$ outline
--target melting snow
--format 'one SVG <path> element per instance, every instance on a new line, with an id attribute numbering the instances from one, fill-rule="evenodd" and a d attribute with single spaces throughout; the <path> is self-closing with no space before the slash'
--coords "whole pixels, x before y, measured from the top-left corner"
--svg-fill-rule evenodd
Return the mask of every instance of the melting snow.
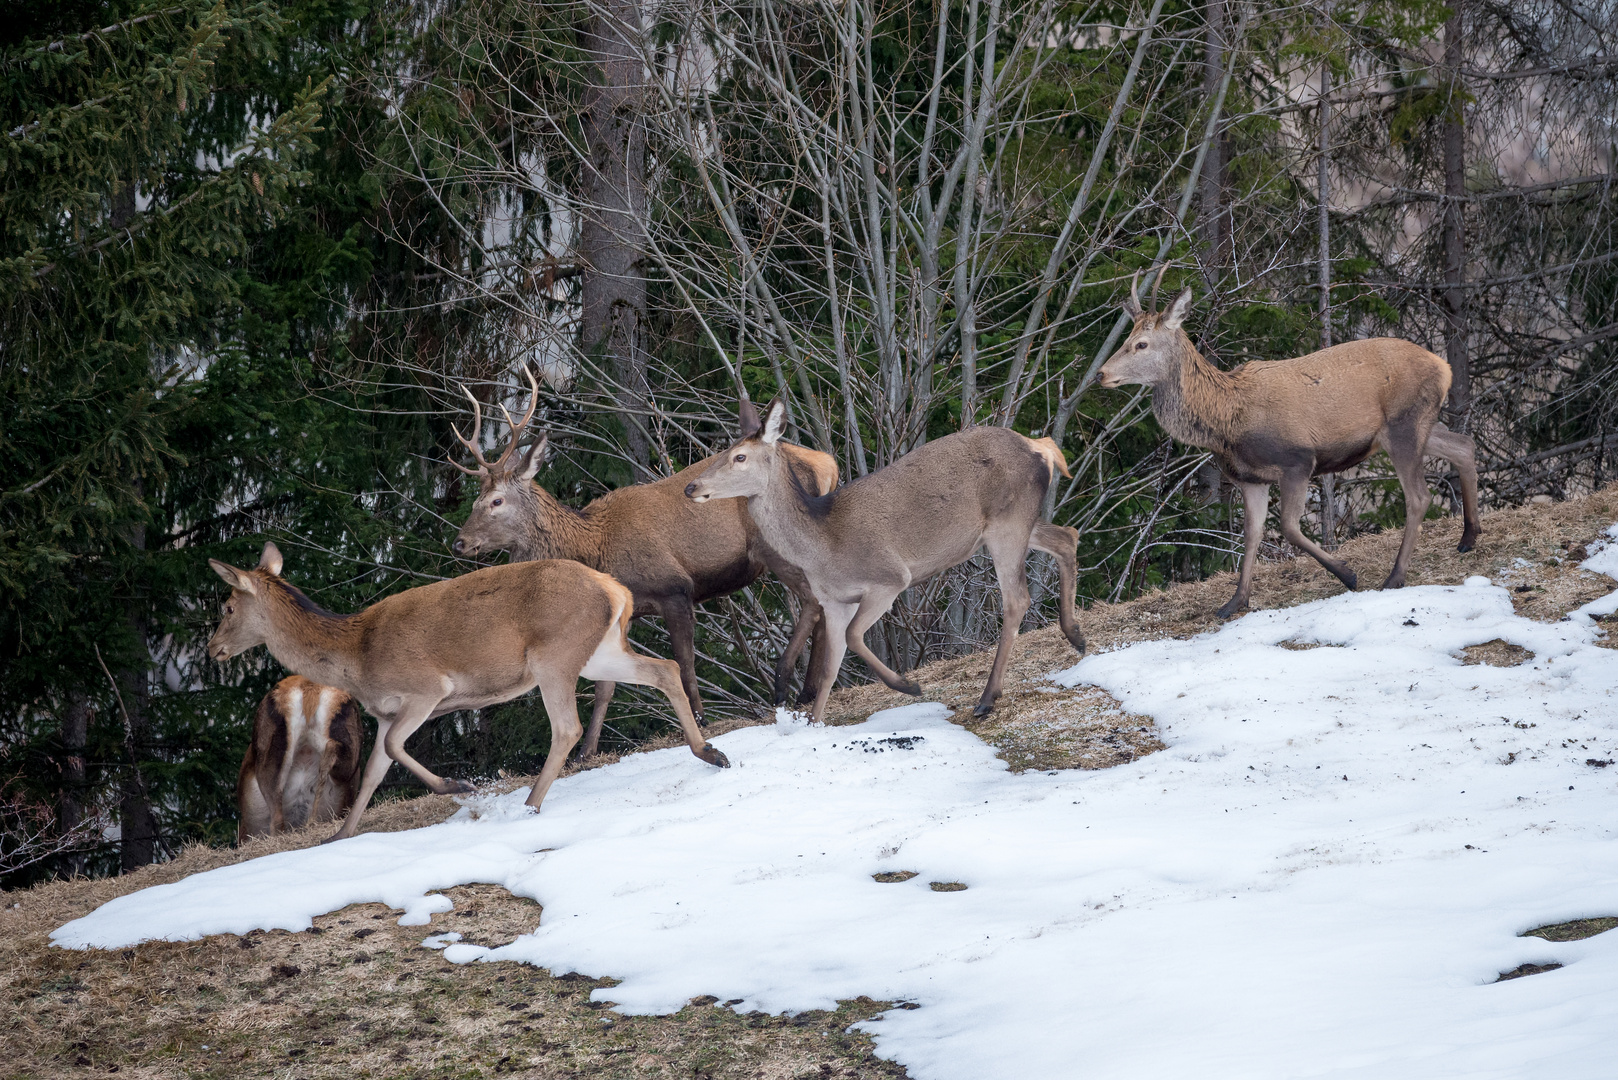
<path id="1" fill-rule="evenodd" d="M 920 1004 L 872 1023 L 879 1051 L 920 1078 L 1219 1077 L 1612 1077 L 1618 1049 L 1618 931 L 1561 945 L 1516 935 L 1539 924 L 1618 913 L 1618 771 L 1585 764 L 1618 750 L 1618 653 L 1595 647 L 1593 615 L 1618 609 L 1618 592 L 1551 626 L 1516 617 L 1506 591 L 1476 577 L 1463 586 L 1354 594 L 1248 617 L 1194 640 L 1146 642 L 1094 657 L 1052 677 L 1061 684 L 1095 683 L 1161 724 L 1169 749 L 1106 772 L 1014 775 L 937 703 L 885 711 L 856 727 L 814 728 L 791 720 L 716 738 L 736 767 L 712 771 L 682 748 L 638 755 L 558 782 L 538 817 L 521 806 L 527 791 L 474 799 L 442 825 L 263 857 L 122 897 L 55 931 L 57 945 L 102 948 L 263 928 L 306 929 L 312 917 L 367 900 L 402 908 L 407 926 L 453 906 L 438 890 L 474 881 L 497 884 L 545 905 L 536 931 L 493 949 L 434 934 L 423 942 L 455 963 L 517 961 L 623 980 L 594 994 L 626 1012 L 671 1012 L 698 994 L 741 1000 L 738 1010 L 805 1011 L 859 995 Z M 1535 654 L 1519 667 L 1462 666 L 1459 649 L 1500 638 Z M 1618 576 L 1618 525 L 1584 566 Z M 1554 961 L 1561 969 L 1495 985 L 1498 972 Z M 916 870 L 904 883 L 875 883 L 873 873 Z M 965 882 L 965 891 L 932 892 L 933 882 Z"/>

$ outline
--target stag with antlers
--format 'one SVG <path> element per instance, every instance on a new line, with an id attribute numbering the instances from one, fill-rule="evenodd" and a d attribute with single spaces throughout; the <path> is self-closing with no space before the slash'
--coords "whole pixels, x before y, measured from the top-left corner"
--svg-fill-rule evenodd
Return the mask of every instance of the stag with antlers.
<path id="1" fill-rule="evenodd" d="M 476 467 L 455 466 L 480 480 L 481 491 L 451 547 L 458 556 L 473 557 L 505 549 L 514 561 L 570 558 L 616 578 L 632 591 L 635 617 L 658 615 L 663 619 L 693 713 L 703 712 L 695 670 L 695 604 L 743 589 L 769 569 L 800 599 L 799 615 L 775 671 L 775 701 L 784 702 L 794 663 L 820 617 L 820 608 L 801 573 L 766 545 L 741 499 L 725 499 L 703 507 L 683 497 L 686 485 L 718 459 L 711 456 L 666 479 L 614 489 L 578 511 L 563 504 L 534 480 L 546 457 L 549 436 L 543 432 L 524 450 L 517 449 L 534 416 L 539 397 L 536 379 L 524 366 L 531 397 L 526 412 L 518 420 L 502 407 L 510 433 L 504 452 L 491 461 L 479 446 L 483 406 L 463 387 L 473 407 L 471 438 L 454 429 L 455 436 L 474 456 Z M 786 443 L 783 449 L 805 490 L 824 495 L 837 487 L 837 462 L 827 454 Z M 614 684 L 600 683 L 581 754 L 594 755 Z M 822 642 L 816 640 L 801 698 L 813 700 Z M 743 400 L 743 424 L 757 412 Z"/>

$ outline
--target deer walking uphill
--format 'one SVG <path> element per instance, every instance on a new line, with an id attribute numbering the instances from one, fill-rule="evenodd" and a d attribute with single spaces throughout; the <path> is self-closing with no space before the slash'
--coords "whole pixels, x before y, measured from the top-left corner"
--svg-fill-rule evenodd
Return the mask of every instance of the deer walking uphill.
<path id="1" fill-rule="evenodd" d="M 1124 310 L 1136 321 L 1130 336 L 1100 370 L 1101 386 L 1146 385 L 1152 389 L 1152 410 L 1162 426 L 1177 440 L 1211 450 L 1223 472 L 1241 487 L 1245 506 L 1245 549 L 1236 593 L 1217 613 L 1224 619 L 1247 607 L 1272 484 L 1280 487 L 1279 520 L 1284 539 L 1311 555 L 1353 591 L 1358 583 L 1354 571 L 1304 536 L 1299 527 L 1311 477 L 1352 468 L 1380 448 L 1389 452 L 1405 495 L 1406 524 L 1401 546 L 1384 588 L 1401 588 L 1430 499 L 1423 471 L 1423 455 L 1448 459 L 1460 476 L 1465 527 L 1457 550 L 1470 551 L 1479 534 L 1474 440 L 1446 428 L 1438 419 L 1452 377 L 1446 361 L 1410 342 L 1387 338 L 1352 341 L 1287 361 L 1250 362 L 1225 373 L 1203 359 L 1182 328 L 1193 295 L 1187 287 L 1165 312 L 1142 309 L 1137 276 Z"/>
<path id="2" fill-rule="evenodd" d="M 477 441 L 482 426 L 481 405 L 473 398 L 473 439 L 455 435 L 476 456 L 477 468 L 456 467 L 480 479 L 482 489 L 451 550 L 465 557 L 506 549 L 514 561 L 548 558 L 571 559 L 613 576 L 633 593 L 635 616 L 658 615 L 663 619 L 689 704 L 699 718 L 703 710 L 695 670 L 695 604 L 743 589 L 769 569 L 800 598 L 800 612 L 775 671 L 775 701 L 784 702 L 796 659 L 820 617 L 820 610 L 801 573 L 767 546 L 740 499 L 709 507 L 697 507 L 681 494 L 689 482 L 719 458 L 709 457 L 667 479 L 615 489 L 577 511 L 563 504 L 533 480 L 545 459 L 548 437 L 543 434 L 521 453 L 516 450 L 538 403 L 537 383 L 525 369 L 531 392 L 529 409 L 519 421 L 507 416 L 509 444 L 497 460 L 487 460 Z M 783 454 L 808 490 L 820 495 L 837 487 L 837 464 L 830 455 L 784 443 Z M 595 754 L 613 684 L 599 683 L 582 754 Z M 800 701 L 811 697 L 822 642 L 817 638 Z M 744 400 L 743 415 L 756 415 Z"/>
<path id="3" fill-rule="evenodd" d="M 311 822 L 332 821 L 346 816 L 356 801 L 360 782 L 360 761 L 363 749 L 363 730 L 358 706 L 349 693 L 290 675 L 263 698 L 255 711 L 252 737 L 239 772 L 237 792 L 239 815 L 238 842 L 262 835 L 275 835 Z"/>
<path id="4" fill-rule="evenodd" d="M 1003 603 L 1003 625 L 994 665 L 975 713 L 981 716 L 991 711 L 1022 619 L 1030 604 L 1024 562 L 1032 549 L 1055 556 L 1060 572 L 1059 612 L 1063 633 L 1082 655 L 1085 643 L 1074 614 L 1077 530 L 1037 521 L 1043 498 L 1057 471 L 1068 472 L 1059 450 L 1050 439 L 1032 440 L 1002 427 L 977 427 L 925 444 L 893 464 L 823 496 L 804 488 L 780 450 L 786 409 L 779 399 L 769 405 L 761 429 L 752 431 L 687 486 L 685 494 L 697 502 L 742 495 L 767 544 L 802 571 L 822 611 L 828 648 L 813 708 L 813 719 L 823 722 L 827 698 L 846 649 L 852 649 L 888 687 L 917 696 L 921 687 L 889 669 L 867 648 L 863 637 L 905 588 L 960 563 L 986 547 L 994 562 Z"/>
<path id="5" fill-rule="evenodd" d="M 249 572 L 212 559 L 209 565 L 232 587 L 221 622 L 206 649 L 219 662 L 262 643 L 285 668 L 350 694 L 378 719 L 378 732 L 357 800 L 333 840 L 353 836 L 364 810 L 392 760 L 401 763 L 437 795 L 471 790 L 469 785 L 437 776 L 404 751 L 405 740 L 425 721 L 455 710 L 478 708 L 512 699 L 538 686 L 551 724 L 551 748 L 526 804 L 538 809 L 581 734 L 574 692 L 579 677 L 653 685 L 669 699 L 694 755 L 711 764 L 728 767 L 726 757 L 702 738 L 682 691 L 675 663 L 635 653 L 626 638 L 633 602 L 628 590 L 610 577 L 569 560 L 544 560 L 490 568 L 394 594 L 352 616 L 335 615 L 320 608 L 281 577 L 282 559 L 274 544 L 266 544 L 259 566 Z"/>

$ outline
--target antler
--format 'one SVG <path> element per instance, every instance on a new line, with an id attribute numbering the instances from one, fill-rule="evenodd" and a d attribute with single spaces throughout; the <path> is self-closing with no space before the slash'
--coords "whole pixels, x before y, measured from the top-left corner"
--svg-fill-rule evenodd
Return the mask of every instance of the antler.
<path id="1" fill-rule="evenodd" d="M 1150 294 L 1150 303 L 1151 309 L 1154 313 L 1158 311 L 1158 291 L 1163 277 L 1163 273 L 1166 267 L 1159 267 L 1155 269 L 1154 278 Z"/>
<path id="2" fill-rule="evenodd" d="M 453 423 L 451 429 L 456 438 L 473 453 L 479 464 L 477 469 L 468 468 L 451 460 L 452 465 L 469 475 L 480 476 L 489 476 L 503 469 L 513 453 L 537 408 L 538 394 L 537 382 L 525 363 L 520 370 L 529 383 L 531 395 L 529 407 L 520 421 L 514 421 L 504 405 L 500 406 L 511 432 L 509 444 L 499 458 L 491 462 L 484 456 L 476 439 L 467 439 Z M 472 429 L 475 437 L 480 436 L 482 423 L 481 405 L 463 384 L 460 388 L 472 403 L 474 414 Z"/>
<path id="3" fill-rule="evenodd" d="M 1132 278 L 1129 300 L 1125 311 L 1133 318 L 1138 318 L 1143 312 L 1138 294 L 1140 271 L 1136 270 Z"/>

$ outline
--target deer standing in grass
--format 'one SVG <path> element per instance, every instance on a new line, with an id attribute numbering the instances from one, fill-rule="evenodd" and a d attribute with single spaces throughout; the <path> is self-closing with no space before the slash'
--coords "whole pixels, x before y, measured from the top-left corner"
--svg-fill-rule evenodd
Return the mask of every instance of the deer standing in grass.
<path id="1" fill-rule="evenodd" d="M 355 803 L 359 789 L 363 734 L 359 706 L 348 693 L 293 675 L 282 680 L 260 702 L 255 712 L 251 740 L 239 771 L 237 797 L 239 812 L 238 843 L 257 836 L 275 835 L 311 822 L 332 821 L 345 817 Z"/>
<path id="2" fill-rule="evenodd" d="M 1003 427 L 976 427 L 927 443 L 892 464 L 823 496 L 804 487 L 780 450 L 786 407 L 777 399 L 768 406 L 761 428 L 747 434 L 684 489 L 694 501 L 742 496 L 766 543 L 801 570 L 822 610 L 828 648 L 812 712 L 815 721 L 824 721 L 826 701 L 846 649 L 852 649 L 888 687 L 917 696 L 922 688 L 884 665 L 865 644 L 864 633 L 887 612 L 904 588 L 963 562 L 985 547 L 993 560 L 1002 596 L 1003 625 L 995 662 L 975 713 L 986 716 L 1001 693 L 1001 681 L 1029 599 L 1024 562 L 1032 549 L 1055 556 L 1060 572 L 1059 612 L 1063 633 L 1082 655 L 1085 643 L 1074 613 L 1077 531 L 1038 521 L 1044 496 L 1056 473 L 1068 474 L 1064 459 L 1052 439 L 1030 439 Z"/>
<path id="3" fill-rule="evenodd" d="M 683 693 L 676 663 L 635 653 L 626 638 L 634 600 L 627 589 L 610 577 L 570 560 L 545 560 L 492 567 L 392 595 L 351 616 L 325 612 L 280 576 L 283 558 L 273 543 L 267 543 L 258 567 L 245 571 L 214 559 L 209 564 L 231 588 L 220 625 L 206 647 L 208 655 L 219 662 L 262 643 L 285 668 L 353 695 L 378 721 L 378 732 L 357 799 L 333 840 L 354 835 L 362 813 L 393 760 L 401 763 L 437 795 L 471 791 L 471 786 L 434 775 L 405 751 L 405 742 L 425 721 L 452 711 L 489 706 L 539 688 L 551 726 L 551 748 L 526 803 L 537 810 L 581 733 L 574 694 L 579 677 L 651 685 L 668 697 L 693 753 L 705 762 L 726 768 L 728 759 L 701 736 Z"/>
<path id="4" fill-rule="evenodd" d="M 1204 360 L 1182 328 L 1193 298 L 1188 286 L 1165 312 L 1141 308 L 1137 275 L 1124 309 L 1135 321 L 1131 334 L 1100 370 L 1100 385 L 1109 388 L 1135 384 L 1151 387 L 1153 412 L 1164 429 L 1177 440 L 1210 450 L 1226 476 L 1241 487 L 1245 506 L 1245 549 L 1236 593 L 1217 613 L 1224 619 L 1247 607 L 1272 484 L 1280 486 L 1280 530 L 1287 541 L 1311 555 L 1352 591 L 1358 583 L 1354 571 L 1304 536 L 1297 523 L 1306 506 L 1310 477 L 1352 468 L 1379 449 L 1388 451 L 1405 494 L 1406 524 L 1401 547 L 1383 589 L 1401 588 L 1430 498 L 1423 470 L 1423 456 L 1446 458 L 1455 468 L 1461 480 L 1464 523 L 1459 552 L 1471 550 L 1479 533 L 1475 444 L 1470 437 L 1450 431 L 1437 419 L 1452 381 L 1446 361 L 1410 342 L 1386 337 L 1353 341 L 1290 360 L 1249 362 L 1226 373 Z"/>
<path id="5" fill-rule="evenodd" d="M 800 599 L 800 612 L 775 671 L 775 702 L 784 703 L 796 660 L 821 613 L 801 574 L 767 546 L 739 498 L 703 508 L 683 498 L 685 486 L 718 458 L 712 456 L 666 479 L 614 489 L 577 511 L 563 504 L 533 480 L 546 457 L 548 438 L 544 433 L 522 453 L 516 450 L 538 404 L 537 384 L 525 368 L 532 394 L 527 413 L 516 422 L 507 414 L 510 435 L 506 450 L 493 462 L 484 456 L 477 440 L 482 426 L 481 405 L 473 398 L 473 438 L 455 435 L 476 456 L 477 468 L 455 467 L 480 479 L 481 491 L 451 547 L 455 554 L 468 557 L 505 549 L 514 561 L 548 558 L 572 559 L 613 576 L 634 594 L 634 616 L 658 615 L 663 619 L 689 704 L 699 718 L 703 710 L 695 670 L 695 604 L 743 589 L 769 569 Z M 783 443 L 782 454 L 808 490 L 821 495 L 837 486 L 837 464 L 829 454 Z M 590 724 L 580 751 L 584 756 L 595 754 L 614 684 L 598 683 Z M 825 647 L 817 638 L 800 701 L 813 695 L 817 658 Z M 743 417 L 757 418 L 751 402 L 742 401 Z"/>

